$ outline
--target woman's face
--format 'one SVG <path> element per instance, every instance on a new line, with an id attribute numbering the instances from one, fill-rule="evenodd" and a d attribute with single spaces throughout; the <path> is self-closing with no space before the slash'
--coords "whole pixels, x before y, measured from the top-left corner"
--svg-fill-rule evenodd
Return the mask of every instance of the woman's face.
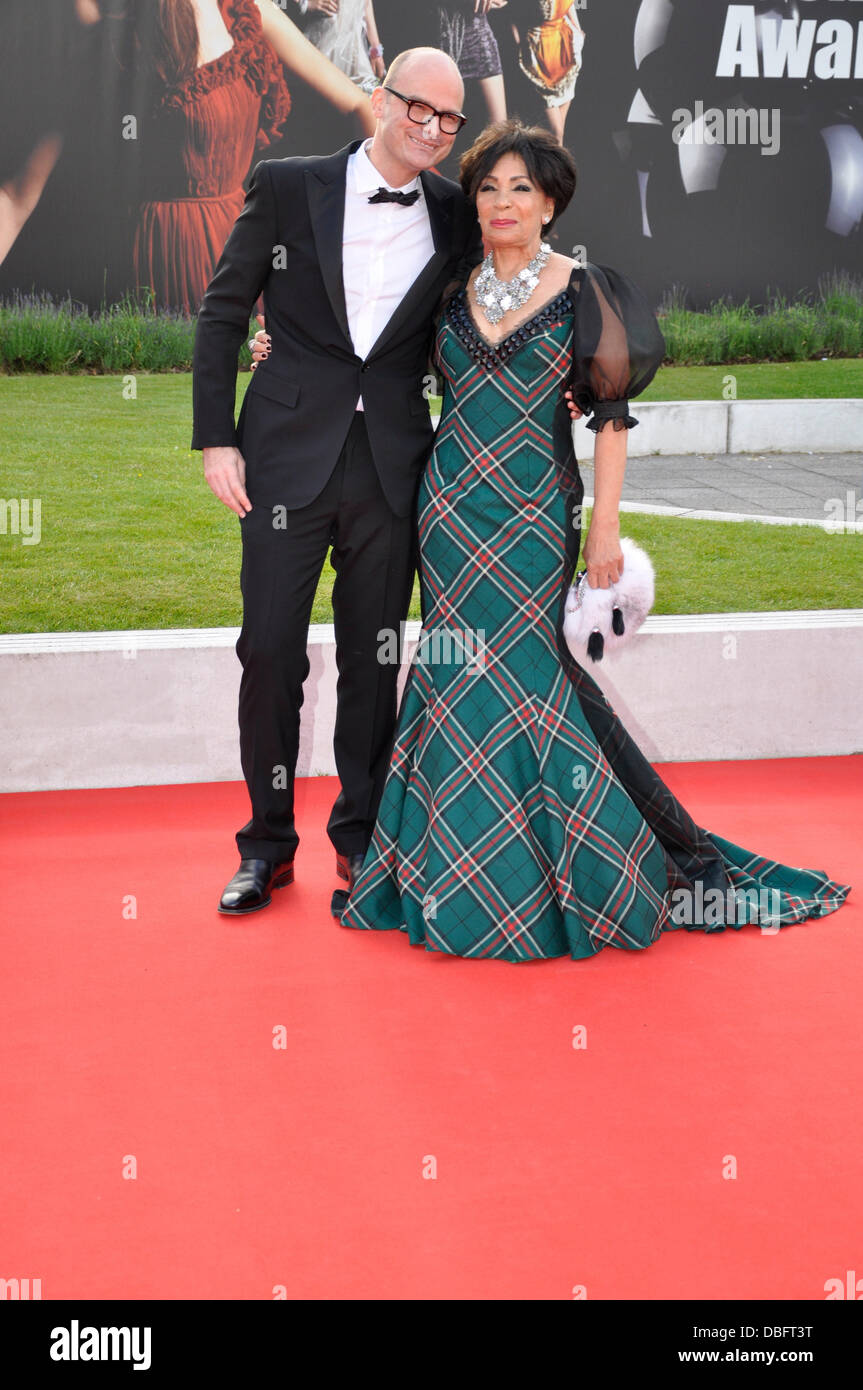
<path id="1" fill-rule="evenodd" d="M 518 154 L 508 153 L 501 157 L 490 172 L 481 180 L 476 193 L 477 212 L 484 240 L 488 247 L 523 246 L 535 251 L 544 231 L 545 219 L 550 219 L 554 211 L 554 202 L 530 177 L 523 159 Z"/>

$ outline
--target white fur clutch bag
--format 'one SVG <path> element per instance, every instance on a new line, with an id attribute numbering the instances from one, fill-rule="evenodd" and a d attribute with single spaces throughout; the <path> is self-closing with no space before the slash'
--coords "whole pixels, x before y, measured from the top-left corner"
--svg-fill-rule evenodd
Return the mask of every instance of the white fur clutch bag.
<path id="1" fill-rule="evenodd" d="M 619 581 L 606 588 L 590 588 L 586 571 L 579 571 L 567 597 L 563 632 L 572 655 L 582 664 L 587 656 L 593 662 L 601 660 L 604 654 L 617 652 L 642 625 L 653 604 L 655 595 L 655 575 L 649 556 L 629 538 L 622 537 L 620 543 L 624 558 L 624 567 Z"/>

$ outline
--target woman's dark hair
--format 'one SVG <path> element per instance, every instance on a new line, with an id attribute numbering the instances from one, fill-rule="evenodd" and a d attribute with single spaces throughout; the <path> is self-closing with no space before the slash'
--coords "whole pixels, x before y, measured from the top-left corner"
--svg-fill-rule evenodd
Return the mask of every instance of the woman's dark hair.
<path id="1" fill-rule="evenodd" d="M 554 202 L 554 213 L 550 222 L 544 229 L 544 235 L 550 231 L 571 200 L 576 187 L 577 177 L 575 162 L 569 150 L 558 142 L 549 130 L 534 126 L 526 126 L 516 118 L 488 125 L 461 158 L 459 174 L 461 186 L 466 196 L 475 203 L 477 189 L 504 155 L 515 154 L 522 158 L 532 181 Z"/>
<path id="2" fill-rule="evenodd" d="M 115 45 L 122 66 L 144 69 L 148 75 L 155 75 L 163 86 L 170 89 L 188 79 L 196 70 L 199 41 L 196 17 L 190 0 L 127 0 L 108 9 L 106 18 L 124 26 Z"/>

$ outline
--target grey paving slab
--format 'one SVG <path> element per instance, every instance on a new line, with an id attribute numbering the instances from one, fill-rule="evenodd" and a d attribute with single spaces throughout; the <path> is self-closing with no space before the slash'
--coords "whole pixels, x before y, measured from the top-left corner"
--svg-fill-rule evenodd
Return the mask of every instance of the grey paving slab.
<path id="1" fill-rule="evenodd" d="M 831 499 L 843 498 L 851 491 L 855 502 L 863 497 L 863 452 L 844 454 L 803 454 L 650 456 L 629 459 L 622 494 L 623 501 L 698 509 L 821 520 L 828 514 Z M 592 462 L 580 463 L 589 492 L 593 476 Z M 863 509 L 856 514 L 863 519 Z"/>

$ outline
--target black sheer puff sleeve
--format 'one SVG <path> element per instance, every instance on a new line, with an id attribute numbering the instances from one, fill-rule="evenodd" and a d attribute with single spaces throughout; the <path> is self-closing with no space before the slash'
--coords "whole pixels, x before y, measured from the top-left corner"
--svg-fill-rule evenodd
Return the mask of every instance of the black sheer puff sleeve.
<path id="1" fill-rule="evenodd" d="M 591 418 L 587 423 L 589 429 L 598 433 L 610 419 L 615 431 L 634 427 L 639 421 L 629 414 L 628 400 L 642 393 L 651 382 L 664 358 L 667 346 L 645 294 L 627 277 L 609 267 L 589 263 L 574 270 L 569 287 L 574 306 L 573 363 L 569 385 L 576 405 Z"/>

